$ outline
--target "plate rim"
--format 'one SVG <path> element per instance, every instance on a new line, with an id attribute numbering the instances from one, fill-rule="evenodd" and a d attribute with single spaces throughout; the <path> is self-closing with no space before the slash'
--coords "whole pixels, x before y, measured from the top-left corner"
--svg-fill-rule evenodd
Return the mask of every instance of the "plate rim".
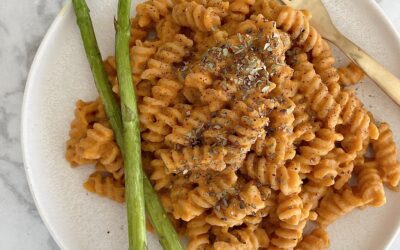
<path id="1" fill-rule="evenodd" d="M 35 55 L 29 70 L 24 91 L 22 104 L 21 119 L 21 129 L 20 127 L 21 141 L 22 155 L 24 168 L 26 177 L 30 192 L 37 210 L 42 221 L 49 233 L 56 243 L 61 249 L 67 249 L 61 236 L 58 235 L 52 225 L 48 220 L 48 216 L 46 216 L 41 204 L 37 199 L 32 182 L 30 169 L 28 161 L 28 156 L 26 144 L 26 138 L 25 134 L 27 133 L 26 128 L 27 121 L 25 121 L 27 118 L 26 113 L 28 109 L 29 92 L 33 85 L 35 76 L 37 72 L 37 68 L 39 67 L 39 58 L 41 58 L 45 52 L 45 49 L 51 41 L 51 37 L 68 12 L 72 10 L 72 1 L 68 1 L 61 9 L 51 24 L 49 28 L 43 38 L 41 42 Z"/>
<path id="2" fill-rule="evenodd" d="M 49 233 L 56 243 L 61 249 L 68 249 L 65 244 L 61 236 L 58 235 L 50 222 L 49 222 L 43 207 L 36 197 L 33 184 L 32 185 L 31 171 L 28 160 L 28 150 L 26 146 L 27 141 L 26 140 L 27 128 L 25 128 L 27 123 L 27 116 L 25 115 L 28 111 L 28 103 L 30 90 L 35 82 L 34 79 L 37 73 L 37 69 L 40 65 L 39 60 L 44 54 L 46 48 L 50 42 L 55 30 L 59 27 L 59 24 L 63 21 L 65 17 L 72 9 L 72 1 L 68 1 L 62 8 L 52 22 L 43 38 L 32 62 L 30 67 L 25 86 L 21 108 L 21 125 L 20 130 L 21 140 L 22 158 L 26 177 L 29 189 L 39 215 Z M 400 34 L 396 29 L 393 23 L 388 18 L 383 10 L 375 0 L 368 0 L 363 3 L 369 5 L 374 9 L 381 19 L 381 20 L 389 29 L 392 34 L 398 46 L 400 47 Z M 391 247 L 397 236 L 400 236 L 400 218 L 397 223 L 397 229 L 389 233 L 390 239 L 384 249 Z"/>
<path id="3" fill-rule="evenodd" d="M 369 0 L 371 1 L 366 1 L 367 4 L 369 4 L 375 8 L 381 17 L 382 19 L 389 28 L 392 33 L 393 33 L 398 45 L 400 46 L 400 32 L 398 32 L 393 23 L 389 20 L 387 16 L 383 10 L 375 0 Z M 397 237 L 400 237 L 400 220 L 398 220 L 397 225 L 397 229 L 393 231 L 390 235 L 390 239 L 385 247 L 385 249 L 389 249 L 393 244 Z M 393 72 L 398 77 L 400 77 L 399 73 Z"/>

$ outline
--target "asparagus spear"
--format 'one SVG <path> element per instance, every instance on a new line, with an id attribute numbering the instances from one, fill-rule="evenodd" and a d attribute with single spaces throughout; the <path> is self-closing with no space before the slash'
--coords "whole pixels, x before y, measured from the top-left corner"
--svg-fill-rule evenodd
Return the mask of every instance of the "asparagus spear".
<path id="1" fill-rule="evenodd" d="M 77 19 L 77 23 L 79 27 L 85 50 L 91 69 L 99 95 L 103 103 L 107 103 L 109 105 L 104 105 L 107 116 L 112 127 L 116 132 L 116 128 L 122 128 L 122 122 L 121 115 L 118 104 L 108 82 L 107 74 L 105 70 L 93 28 L 92 22 L 89 13 L 89 9 L 85 1 L 86 0 L 72 0 Z M 122 145 L 123 139 L 122 133 L 114 133 L 116 140 L 119 145 Z"/>
<path id="2" fill-rule="evenodd" d="M 144 188 L 145 200 L 147 215 L 150 221 L 153 226 L 159 237 L 159 241 L 162 246 L 164 250 L 183 250 L 179 237 L 169 219 L 162 205 L 159 200 L 157 195 L 146 175 L 143 182 L 144 184 Z"/>
<path id="3" fill-rule="evenodd" d="M 123 128 L 120 110 L 108 81 L 107 77 L 98 47 L 89 13 L 89 10 L 84 0 L 72 0 L 77 18 L 77 22 L 80 29 L 85 49 L 92 71 L 98 91 L 104 106 L 111 125 L 114 131 L 115 138 L 124 156 L 123 137 Z M 158 197 L 146 175 L 143 174 L 144 179 L 143 181 L 145 197 L 145 203 L 147 214 L 160 239 L 160 242 L 164 249 L 169 250 L 183 250 L 183 249 L 178 236 L 167 215 Z M 124 7 L 129 8 L 130 6 L 124 5 Z"/>
<path id="4" fill-rule="evenodd" d="M 116 60 L 122 118 L 123 130 L 124 161 L 125 173 L 126 199 L 128 214 L 128 231 L 130 236 L 129 241 L 130 249 L 137 250 L 141 250 L 146 248 L 146 242 L 145 207 L 143 190 L 141 153 L 140 140 L 140 131 L 135 91 L 133 87 L 129 54 L 130 22 L 130 12 L 131 0 L 119 0 L 118 5 L 118 11 L 116 25 Z"/>

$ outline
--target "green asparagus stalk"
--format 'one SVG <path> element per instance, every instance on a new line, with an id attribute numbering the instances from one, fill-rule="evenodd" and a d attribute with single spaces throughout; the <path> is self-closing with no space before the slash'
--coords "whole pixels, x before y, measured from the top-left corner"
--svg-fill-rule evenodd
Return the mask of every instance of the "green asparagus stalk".
<path id="1" fill-rule="evenodd" d="M 128 231 L 130 236 L 129 241 L 130 249 L 137 250 L 142 250 L 146 248 L 146 236 L 145 213 L 145 208 L 142 177 L 142 169 L 140 139 L 139 117 L 137 109 L 135 91 L 133 87 L 129 54 L 130 22 L 130 12 L 131 0 L 119 0 L 118 5 L 118 11 L 116 25 L 116 60 L 122 118 L 123 128 L 124 163 L 125 171 L 126 199 L 128 214 Z"/>
<path id="2" fill-rule="evenodd" d="M 116 140 L 124 156 L 123 137 L 123 128 L 121 114 L 120 110 L 113 93 L 111 87 L 108 83 L 108 79 L 104 67 L 98 47 L 89 13 L 89 10 L 84 0 L 72 0 L 77 18 L 77 22 L 80 29 L 82 38 L 87 56 L 98 91 L 107 115 L 114 132 Z M 183 250 L 183 247 L 176 232 L 169 219 L 158 197 L 146 175 L 143 174 L 144 195 L 147 214 L 160 239 L 160 242 L 164 249 L 169 250 Z M 128 5 L 124 5 L 125 8 L 131 8 Z M 128 211 L 128 213 L 133 211 Z"/>
<path id="3" fill-rule="evenodd" d="M 109 105 L 104 105 L 108 119 L 113 129 L 118 128 L 122 128 L 122 122 L 121 115 L 118 104 L 108 82 L 107 74 L 105 70 L 93 28 L 91 19 L 89 13 L 89 9 L 85 1 L 86 0 L 72 0 L 77 19 L 77 23 L 79 27 L 85 50 L 98 92 L 103 103 L 107 103 Z M 115 133 L 115 137 L 118 144 L 122 146 L 123 138 L 122 133 Z"/>
<path id="4" fill-rule="evenodd" d="M 157 194 L 153 188 L 148 178 L 144 174 L 144 181 L 143 179 L 144 188 L 145 202 L 147 214 L 148 217 L 159 237 L 159 241 L 162 246 L 164 250 L 182 250 L 184 249 L 180 241 L 179 237 L 165 211 L 164 208 L 158 198 Z"/>

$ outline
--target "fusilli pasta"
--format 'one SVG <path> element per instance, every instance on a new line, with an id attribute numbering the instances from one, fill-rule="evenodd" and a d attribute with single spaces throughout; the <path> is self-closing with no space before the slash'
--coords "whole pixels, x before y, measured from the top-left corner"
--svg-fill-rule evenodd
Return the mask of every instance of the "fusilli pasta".
<path id="1" fill-rule="evenodd" d="M 88 191 L 93 192 L 101 196 L 105 196 L 118 202 L 124 202 L 124 198 L 125 192 L 124 184 L 114 179 L 106 172 L 94 172 L 88 179 L 84 184 L 84 186 Z"/>
<path id="2" fill-rule="evenodd" d="M 363 78 L 363 72 L 354 64 L 337 69 L 331 47 L 310 24 L 311 16 L 307 10 L 296 10 L 272 0 L 149 0 L 137 5 L 137 15 L 131 19 L 130 60 L 139 114 L 143 169 L 149 178 L 176 230 L 189 238 L 187 249 L 193 250 L 262 249 L 325 249 L 330 247 L 326 227 L 355 208 L 378 207 L 386 203 L 384 184 L 397 191 L 400 180 L 400 164 L 397 158 L 397 149 L 389 124 L 377 122 L 349 87 Z M 124 202 L 125 185 L 123 160 L 101 100 L 91 102 L 77 101 L 64 156 L 74 166 L 94 164 L 96 168 L 84 184 L 86 190 L 119 202 Z M 118 101 L 118 80 L 115 58 L 111 55 L 103 62 L 110 84 Z M 308 222 L 320 224 L 307 235 L 303 231 Z"/>
<path id="3" fill-rule="evenodd" d="M 394 142 L 392 133 L 388 124 L 383 122 L 379 127 L 379 136 L 377 139 L 372 141 L 373 148 L 375 153 L 375 157 L 378 165 L 378 169 L 380 173 L 382 179 L 384 183 L 388 185 L 392 188 L 397 188 L 400 180 L 400 164 L 397 159 L 397 148 Z"/>
<path id="4" fill-rule="evenodd" d="M 324 229 L 320 228 L 316 228 L 309 234 L 304 237 L 296 248 L 296 249 L 301 250 L 321 250 L 326 249 L 328 248 L 330 244 L 327 232 Z"/>
<path id="5" fill-rule="evenodd" d="M 343 85 L 350 85 L 354 84 L 358 82 L 364 77 L 364 73 L 363 72 L 356 64 L 352 63 L 351 63 L 345 67 L 342 67 L 338 69 L 338 71 L 340 78 L 340 83 Z"/>
<path id="6" fill-rule="evenodd" d="M 351 188 L 345 187 L 341 193 L 329 192 L 322 200 L 318 209 L 317 208 L 318 217 L 317 222 L 323 227 L 327 226 L 345 214 L 348 213 L 355 208 L 364 205 L 364 203 L 362 199 L 354 194 Z"/>

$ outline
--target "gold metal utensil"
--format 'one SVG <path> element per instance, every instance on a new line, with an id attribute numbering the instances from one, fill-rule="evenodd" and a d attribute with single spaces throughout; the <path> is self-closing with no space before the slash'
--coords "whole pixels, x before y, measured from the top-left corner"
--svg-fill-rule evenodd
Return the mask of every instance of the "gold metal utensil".
<path id="1" fill-rule="evenodd" d="M 322 37 L 331 42 L 344 52 L 344 54 L 360 67 L 377 85 L 400 106 L 400 80 L 386 69 L 363 50 L 339 32 L 332 22 L 328 13 L 321 0 L 279 0 L 287 5 L 296 9 L 307 9 L 312 14 L 311 25 L 318 30 Z"/>

